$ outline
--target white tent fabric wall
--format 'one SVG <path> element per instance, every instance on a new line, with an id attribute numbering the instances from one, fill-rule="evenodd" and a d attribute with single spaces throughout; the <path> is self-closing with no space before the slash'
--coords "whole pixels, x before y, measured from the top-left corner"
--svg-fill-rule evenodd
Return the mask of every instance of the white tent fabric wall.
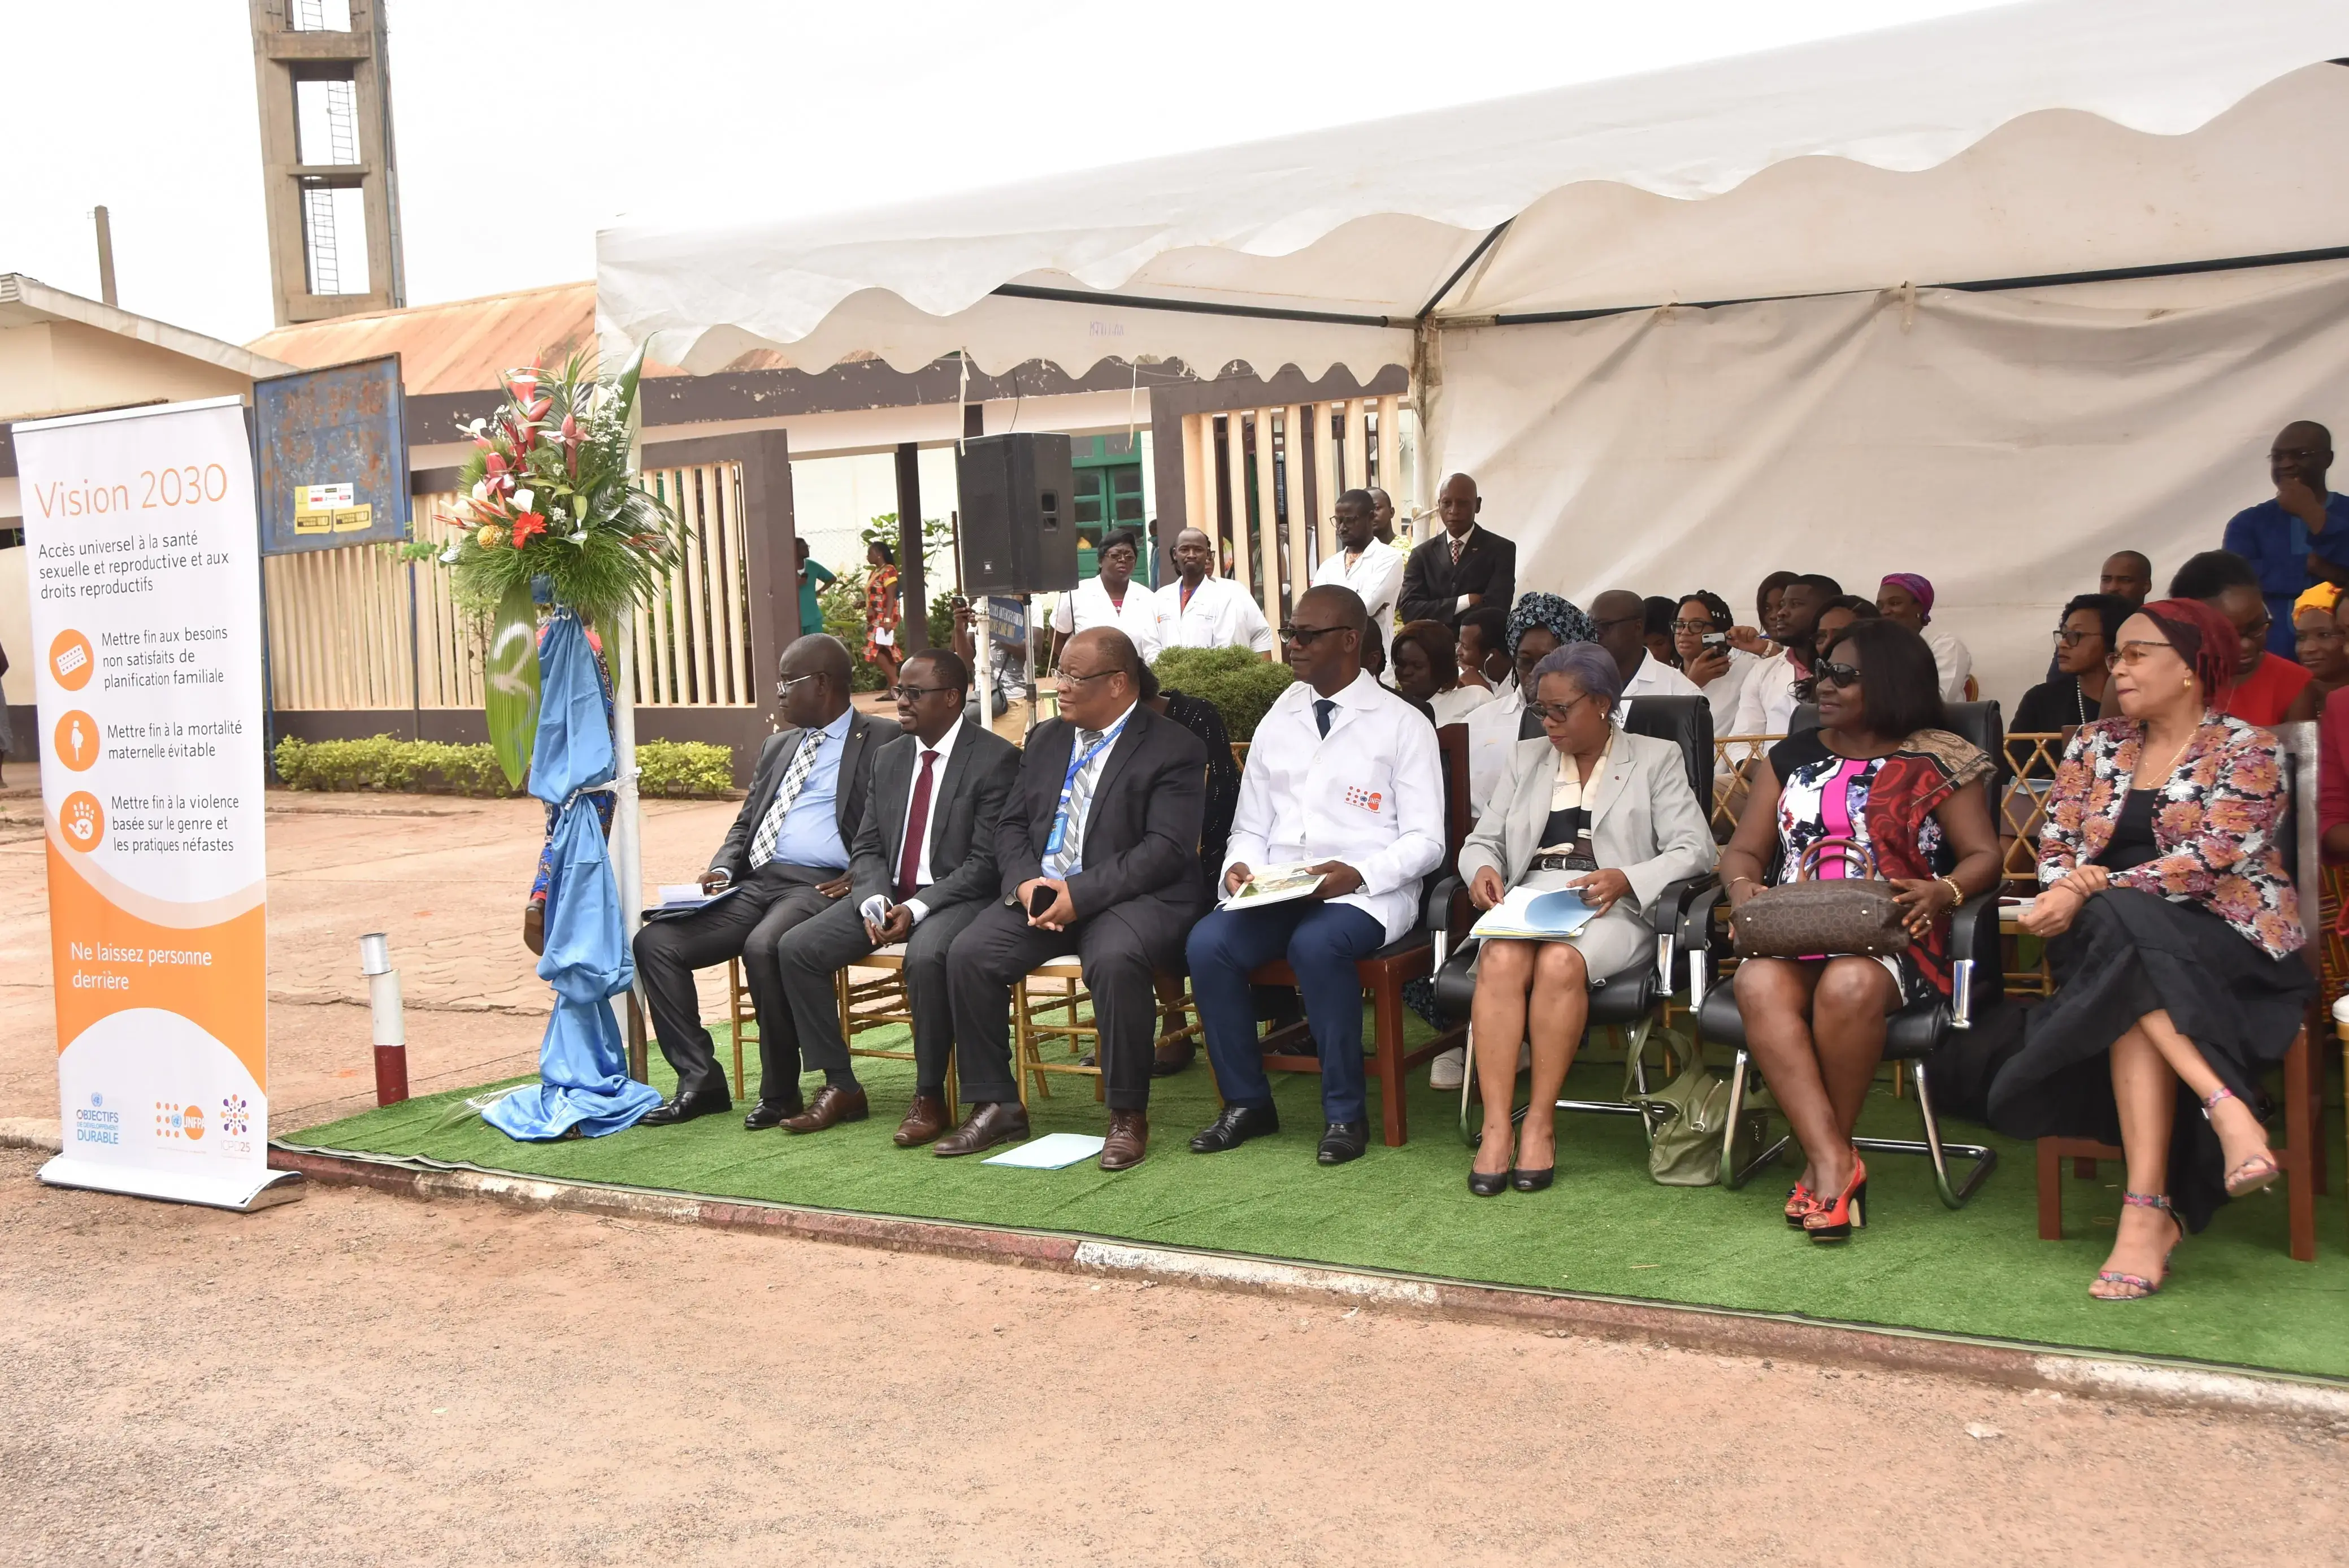
<path id="1" fill-rule="evenodd" d="M 1446 466 L 1478 476 L 1488 524 L 1520 540 L 1519 584 L 1551 587 L 1583 603 L 1610 586 L 1666 594 L 1709 587 L 1749 616 L 1754 584 L 1771 569 L 1825 572 L 1869 595 L 1884 572 L 1919 571 L 1936 584 L 1940 621 L 1970 645 L 1983 694 L 2012 706 L 2044 674 L 2060 604 L 2095 587 L 2098 563 L 2114 549 L 2140 548 L 2154 559 L 2158 591 L 2188 553 L 2216 547 L 2228 517 L 2272 493 L 2264 475 L 2269 438 L 2291 418 L 2315 417 L 2349 434 L 2349 263 L 2333 263 L 2014 294 L 1894 291 L 1444 334 L 1438 434 Z"/>

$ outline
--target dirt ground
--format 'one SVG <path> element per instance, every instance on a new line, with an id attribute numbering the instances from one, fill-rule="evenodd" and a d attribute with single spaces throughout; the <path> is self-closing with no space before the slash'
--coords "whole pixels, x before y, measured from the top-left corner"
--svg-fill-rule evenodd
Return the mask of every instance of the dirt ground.
<path id="1" fill-rule="evenodd" d="M 430 1204 L 336 1188 L 249 1218 L 38 1187 L 31 1154 L 0 1156 L 0 1563 L 1718 1563 L 1722 1565 L 2075 1563 L 2302 1564 L 2349 1561 L 2342 1490 L 2349 1433 L 1603 1343 L 1283 1301 L 470 1202 Z"/>
<path id="2" fill-rule="evenodd" d="M 2349 1429 L 2158 1412 L 1951 1382 L 1641 1348 L 1333 1307 L 698 1230 L 316 1188 L 303 1202 L 245 1217 L 39 1187 L 36 1154 L 0 1152 L 0 1563 L 2349 1563 Z M 544 1000 L 514 930 L 538 843 L 532 803 L 279 796 L 271 802 L 271 1090 L 279 1130 L 328 1119 L 371 1102 L 368 1031 L 355 970 L 357 934 L 386 929 L 408 985 L 412 1080 L 422 1089 L 529 1069 Z M 56 1117 L 47 936 L 36 806 L 0 799 L 0 1117 Z M 725 830 L 730 803 L 650 807 L 647 880 L 687 881 Z"/>

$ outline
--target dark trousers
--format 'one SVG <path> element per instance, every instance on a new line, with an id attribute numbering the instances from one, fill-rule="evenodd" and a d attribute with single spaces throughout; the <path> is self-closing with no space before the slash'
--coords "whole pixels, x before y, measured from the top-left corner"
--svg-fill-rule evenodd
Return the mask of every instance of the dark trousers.
<path id="1" fill-rule="evenodd" d="M 700 1021 L 693 972 L 740 956 L 760 1027 L 761 1099 L 787 1100 L 798 1091 L 799 1050 L 793 1020 L 777 959 L 778 945 L 784 933 L 837 903 L 816 891 L 815 883 L 836 879 L 841 872 L 769 863 L 751 872 L 731 895 L 701 910 L 646 923 L 633 944 L 636 964 L 646 990 L 659 1047 L 677 1075 L 678 1093 L 726 1093 L 725 1078 L 717 1063 L 712 1038 Z"/>
<path id="2" fill-rule="evenodd" d="M 807 1065 L 831 1076 L 850 1072 L 850 1059 L 841 1026 L 834 978 L 839 970 L 868 956 L 874 950 L 853 898 L 845 898 L 786 934 L 778 950 L 782 978 Z M 916 925 L 905 944 L 903 975 L 911 1015 L 918 1093 L 942 1097 L 955 1036 L 948 985 L 948 951 L 955 939 L 975 920 L 983 906 L 976 900 L 933 910 Z"/>
<path id="3" fill-rule="evenodd" d="M 1313 900 L 1300 900 L 1257 910 L 1212 912 L 1192 928 L 1185 946 L 1191 979 L 1217 1086 L 1228 1105 L 1268 1108 L 1273 1100 L 1263 1062 L 1249 973 L 1268 963 L 1285 957 L 1297 977 L 1309 1030 L 1320 1061 L 1324 1119 L 1352 1122 L 1366 1120 L 1365 1073 L 1362 1051 L 1361 985 L 1355 965 L 1385 944 L 1383 925 L 1358 907 Z"/>
<path id="4" fill-rule="evenodd" d="M 1157 1017 L 1153 970 L 1174 957 L 1175 943 L 1162 939 L 1157 929 L 1166 911 L 1151 900 L 1142 907 L 1114 906 L 1057 933 L 1029 926 L 1025 913 L 1010 906 L 990 903 L 954 942 L 949 965 L 949 985 L 962 1098 L 968 1102 L 1013 1102 L 1020 1099 L 1009 1051 L 1010 990 L 1036 965 L 1074 952 L 1080 959 L 1099 1032 L 1096 1058 L 1102 1068 L 1105 1102 L 1111 1109 L 1139 1110 L 1147 1109 Z"/>

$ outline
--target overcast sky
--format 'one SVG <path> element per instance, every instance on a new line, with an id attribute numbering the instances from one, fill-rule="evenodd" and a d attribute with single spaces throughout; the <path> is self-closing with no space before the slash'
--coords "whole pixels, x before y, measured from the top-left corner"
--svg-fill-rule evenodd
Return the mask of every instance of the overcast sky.
<path id="1" fill-rule="evenodd" d="M 1617 0 L 1356 0 L 1340 6 L 1150 5 L 1038 0 L 759 5 L 698 0 L 568 0 L 528 5 L 485 0 L 387 0 L 410 304 L 593 276 L 595 229 L 631 208 L 697 197 L 717 223 L 733 202 L 758 213 L 804 213 L 865 205 L 1684 63 L 1985 7 L 1982 0 L 1701 0 L 1640 5 Z M 20 2 L 0 29 L 13 57 L 0 110 L 0 266 L 94 298 L 98 291 L 90 207 L 109 206 L 124 307 L 238 343 L 272 326 L 251 38 L 242 0 L 119 0 L 109 5 Z"/>

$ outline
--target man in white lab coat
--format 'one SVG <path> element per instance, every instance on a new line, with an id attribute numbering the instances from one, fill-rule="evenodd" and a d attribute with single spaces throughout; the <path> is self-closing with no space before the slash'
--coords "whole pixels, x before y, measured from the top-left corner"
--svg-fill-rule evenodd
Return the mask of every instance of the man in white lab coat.
<path id="1" fill-rule="evenodd" d="M 1158 652 L 1156 595 L 1147 585 L 1132 580 L 1139 560 L 1139 540 L 1132 531 L 1120 529 L 1105 535 L 1097 552 L 1097 576 L 1080 583 L 1074 590 L 1061 595 L 1052 615 L 1054 661 L 1061 646 L 1077 633 L 1105 625 L 1126 633 L 1147 665 Z"/>
<path id="2" fill-rule="evenodd" d="M 1377 638 L 1381 651 L 1391 655 L 1395 607 L 1405 559 L 1403 552 L 1378 540 L 1374 531 L 1375 506 L 1371 491 L 1354 489 L 1339 496 L 1332 511 L 1340 549 L 1317 564 L 1311 584 L 1345 586 L 1354 592 L 1366 607 L 1371 634 Z"/>
<path id="3" fill-rule="evenodd" d="M 1247 646 L 1270 657 L 1275 652 L 1272 630 L 1249 591 L 1233 580 L 1211 575 L 1216 557 L 1211 541 L 1199 530 L 1186 529 L 1178 533 L 1173 553 L 1179 576 L 1157 591 L 1155 639 L 1159 648 Z"/>
<path id="4" fill-rule="evenodd" d="M 1195 1153 L 1220 1152 L 1279 1128 L 1262 1060 L 1248 977 L 1258 965 L 1285 957 L 1293 971 L 1320 1065 L 1325 1130 L 1316 1154 L 1321 1165 L 1343 1164 L 1366 1151 L 1368 1136 L 1359 960 L 1408 933 L 1416 923 L 1423 878 L 1443 861 L 1446 847 L 1443 784 L 1434 732 L 1418 710 L 1361 667 L 1367 617 L 1360 597 L 1342 586 L 1319 585 L 1299 596 L 1289 630 L 1289 658 L 1299 678 L 1278 699 L 1254 733 L 1218 892 L 1228 899 L 1258 873 L 1301 863 L 1321 879 L 1307 897 L 1218 909 L 1192 927 L 1185 948 L 1195 994 L 1225 1111 L 1190 1143 Z"/>

